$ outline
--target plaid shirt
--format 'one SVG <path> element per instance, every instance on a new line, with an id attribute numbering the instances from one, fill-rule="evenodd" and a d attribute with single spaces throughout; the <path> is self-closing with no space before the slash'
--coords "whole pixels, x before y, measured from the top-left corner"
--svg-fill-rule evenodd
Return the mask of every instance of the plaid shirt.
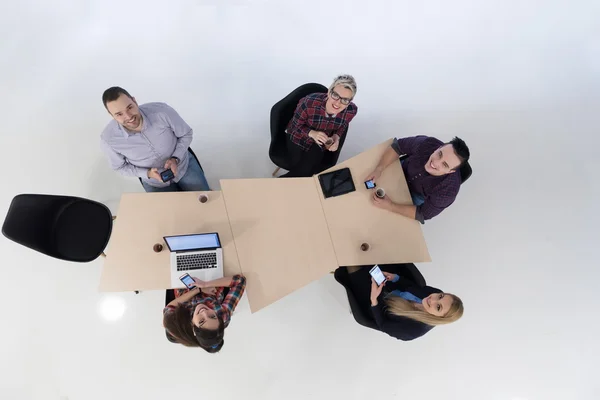
<path id="1" fill-rule="evenodd" d="M 241 275 L 236 275 L 232 277 L 229 291 L 226 297 L 223 294 L 225 287 L 218 287 L 215 294 L 208 294 L 201 292 L 186 303 L 184 305 L 190 309 L 190 315 L 192 315 L 195 308 L 198 304 L 203 304 L 211 309 L 215 310 L 217 314 L 221 316 L 225 328 L 228 326 L 233 312 L 244 292 L 246 284 L 246 278 Z M 175 289 L 175 297 L 178 297 L 187 292 L 189 289 Z M 166 306 L 163 311 L 163 315 L 172 312 L 176 306 Z"/>
<path id="2" fill-rule="evenodd" d="M 344 110 L 333 117 L 328 117 L 326 111 L 327 93 L 316 93 L 307 96 L 300 100 L 293 116 L 287 127 L 286 132 L 293 143 L 301 147 L 304 151 L 308 151 L 315 142 L 308 135 L 311 130 L 320 131 L 325 133 L 330 137 L 336 133 L 341 139 L 348 129 L 348 125 L 357 113 L 357 106 L 351 102 Z"/>
<path id="3" fill-rule="evenodd" d="M 424 170 L 430 156 L 445 143 L 433 137 L 422 136 L 394 139 L 392 147 L 398 155 L 407 154 L 407 158 L 403 160 L 402 166 L 410 192 L 422 195 L 424 199 L 424 204 L 417 206 L 416 217 L 421 223 L 436 216 L 453 203 L 460 189 L 461 181 L 459 171 L 441 176 L 432 176 Z"/>

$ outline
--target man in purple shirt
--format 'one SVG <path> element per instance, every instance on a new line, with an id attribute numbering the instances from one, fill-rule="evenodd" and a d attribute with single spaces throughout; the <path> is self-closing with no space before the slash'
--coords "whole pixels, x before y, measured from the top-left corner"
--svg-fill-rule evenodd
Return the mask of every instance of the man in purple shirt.
<path id="1" fill-rule="evenodd" d="M 421 223 L 436 216 L 453 203 L 459 191 L 461 183 L 460 173 L 456 173 L 462 164 L 468 161 L 470 154 L 468 147 L 462 139 L 456 137 L 448 143 L 444 143 L 437 138 L 422 136 L 395 139 L 390 148 L 385 151 L 376 169 L 366 179 L 377 181 L 381 175 L 382 171 L 403 155 L 407 156 L 402 162 L 402 167 L 413 201 L 414 205 L 395 204 L 386 194 L 383 198 L 378 198 L 373 192 L 373 202 L 376 206 L 402 215 L 406 217 L 420 221 Z"/>
<path id="2" fill-rule="evenodd" d="M 113 119 L 106 127 L 101 135 L 101 144 L 112 168 L 123 176 L 139 177 L 146 192 L 199 191 L 206 191 L 210 190 L 203 171 L 195 157 L 190 154 L 189 147 L 193 137 L 193 131 L 174 109 L 164 103 L 149 103 L 139 106 L 134 98 L 125 90 L 119 87 L 111 87 L 104 92 L 102 99 L 105 107 Z M 174 176 L 172 180 L 163 181 L 160 173 L 167 169 L 171 170 Z"/>

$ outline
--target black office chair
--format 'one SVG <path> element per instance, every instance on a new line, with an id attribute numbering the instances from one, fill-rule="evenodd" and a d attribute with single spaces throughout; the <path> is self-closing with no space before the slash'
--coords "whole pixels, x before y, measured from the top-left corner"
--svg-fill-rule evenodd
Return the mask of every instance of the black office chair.
<path id="1" fill-rule="evenodd" d="M 461 165 L 459 171 L 461 179 L 461 184 L 462 184 L 471 177 L 472 173 L 472 168 L 470 165 L 469 160 Z M 398 158 L 402 161 L 408 157 L 406 154 L 404 154 Z"/>
<path id="2" fill-rule="evenodd" d="M 174 289 L 168 289 L 166 290 L 165 301 L 165 307 L 173 300 L 175 299 Z M 165 334 L 168 340 L 172 343 L 178 343 L 172 335 L 170 335 L 165 329 Z"/>
<path id="3" fill-rule="evenodd" d="M 203 171 L 202 165 L 201 164 L 198 158 L 194 152 L 191 148 L 190 146 L 188 149 L 188 150 L 191 155 L 198 163 L 202 171 Z M 142 179 L 138 177 L 140 184 L 142 183 Z"/>
<path id="4" fill-rule="evenodd" d="M 469 161 L 468 161 L 461 165 L 459 172 L 460 172 L 461 180 L 461 184 L 462 184 L 471 177 L 472 173 L 472 168 L 469 163 Z"/>
<path id="5" fill-rule="evenodd" d="M 328 89 L 323 85 L 315 83 L 307 83 L 297 88 L 273 106 L 270 113 L 270 122 L 271 140 L 269 150 L 269 156 L 271 160 L 277 167 L 273 174 L 274 177 L 281 168 L 289 171 L 292 166 L 290 162 L 287 147 L 287 140 L 285 131 L 289 122 L 292 118 L 295 110 L 300 100 L 310 94 L 317 93 L 327 93 Z M 346 135 L 340 141 L 338 152 L 338 156 Z"/>
<path id="6" fill-rule="evenodd" d="M 110 210 L 104 205 L 95 201 L 77 197 L 34 194 L 22 194 L 15 197 L 12 201 L 2 228 L 3 235 L 9 239 L 17 243 L 49 256 L 63 260 L 77 262 L 89 262 L 100 256 L 108 243 L 112 229 L 112 216 Z"/>
<path id="7" fill-rule="evenodd" d="M 167 289 L 165 295 L 165 307 L 173 300 L 175 299 L 175 294 L 173 289 Z M 172 335 L 171 335 L 166 331 L 165 330 L 165 334 L 168 340 L 173 343 L 178 343 Z M 224 298 L 228 293 L 230 289 L 229 287 L 226 287 L 223 292 Z"/>
<path id="8" fill-rule="evenodd" d="M 368 328 L 378 330 L 375 320 L 369 315 L 367 315 L 362 311 L 364 307 L 361 307 L 355 297 L 349 285 L 349 274 L 346 267 L 339 267 L 334 274 L 336 281 L 342 285 L 346 290 L 351 311 L 354 318 L 357 323 Z M 384 270 L 397 274 L 402 278 L 406 278 L 411 280 L 420 286 L 425 286 L 426 282 L 423 276 L 414 264 L 379 264 L 381 268 L 388 267 Z M 368 268 L 366 265 L 360 268 Z"/>

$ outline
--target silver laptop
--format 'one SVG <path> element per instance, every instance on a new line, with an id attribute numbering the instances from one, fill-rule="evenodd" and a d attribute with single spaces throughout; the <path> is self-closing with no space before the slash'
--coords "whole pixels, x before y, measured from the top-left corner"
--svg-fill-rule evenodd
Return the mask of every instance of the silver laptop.
<path id="1" fill-rule="evenodd" d="M 164 239 L 171 253 L 170 261 L 171 267 L 171 287 L 177 288 L 185 286 L 179 278 L 186 273 L 204 281 L 209 281 L 223 277 L 223 259 L 221 243 L 218 233 L 203 233 L 201 234 L 193 234 L 173 236 L 165 236 Z"/>

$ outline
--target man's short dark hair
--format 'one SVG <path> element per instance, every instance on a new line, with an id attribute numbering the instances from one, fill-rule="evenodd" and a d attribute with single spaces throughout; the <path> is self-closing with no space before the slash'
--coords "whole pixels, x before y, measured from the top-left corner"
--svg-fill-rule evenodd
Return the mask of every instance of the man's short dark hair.
<path id="1" fill-rule="evenodd" d="M 105 90 L 102 96 L 102 100 L 105 107 L 106 109 L 107 107 L 107 103 L 113 101 L 117 100 L 121 94 L 123 94 L 127 96 L 132 100 L 132 96 L 124 89 L 120 87 L 114 86 L 116 87 L 111 87 Z"/>
<path id="2" fill-rule="evenodd" d="M 455 137 L 448 143 L 452 145 L 455 153 L 461 162 L 459 166 L 465 163 L 469 160 L 470 156 L 470 152 L 468 147 L 464 141 L 458 137 Z"/>

